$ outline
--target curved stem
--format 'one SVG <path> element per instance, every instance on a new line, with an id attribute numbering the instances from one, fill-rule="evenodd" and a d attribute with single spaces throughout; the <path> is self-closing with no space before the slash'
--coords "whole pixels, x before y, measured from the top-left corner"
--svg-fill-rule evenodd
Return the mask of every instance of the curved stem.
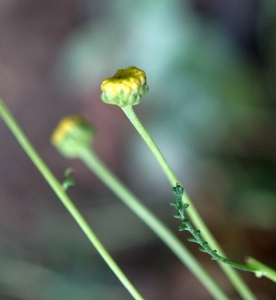
<path id="1" fill-rule="evenodd" d="M 197 243 L 201 246 L 199 249 L 201 251 L 207 253 L 211 256 L 213 260 L 217 260 L 230 266 L 244 271 L 255 272 L 260 271 L 255 268 L 248 265 L 244 265 L 236 263 L 230 260 L 223 257 L 217 253 L 217 250 L 212 250 L 206 241 L 202 239 L 200 231 L 195 229 L 188 219 L 186 217 L 186 212 L 189 205 L 182 202 L 182 196 L 184 191 L 183 187 L 178 184 L 172 188 L 176 201 L 169 203 L 175 207 L 178 212 L 174 217 L 181 220 L 181 226 L 179 227 L 179 231 L 183 231 L 186 230 L 190 232 L 193 236 L 193 238 L 188 238 L 188 241 L 192 242 Z"/>
<path id="2" fill-rule="evenodd" d="M 131 106 L 125 106 L 127 107 L 122 107 L 122 109 L 133 125 L 138 132 L 144 140 L 156 158 L 168 179 L 172 187 L 180 182 L 168 164 L 166 160 L 157 146 L 145 128 L 142 124 Z M 186 192 L 184 192 L 182 199 L 183 203 L 188 203 L 190 208 L 189 210 L 189 214 L 192 220 L 196 227 L 201 229 L 202 236 L 208 241 L 212 248 L 217 249 L 222 255 L 226 257 L 226 256 L 200 216 L 197 211 Z M 256 298 L 250 290 L 242 279 L 235 270 L 219 262 L 219 264 L 233 285 L 242 297 L 247 300 L 255 300 Z"/>
<path id="3" fill-rule="evenodd" d="M 0 114 L 22 147 L 54 191 L 56 194 L 83 231 L 87 237 L 105 261 L 121 282 L 133 297 L 135 299 L 139 300 L 143 300 L 143 298 L 138 292 L 121 270 L 106 250 L 83 217 L 72 202 L 65 192 L 61 184 L 57 180 L 33 147 L 17 123 L 4 104 L 0 98 Z"/>
<path id="4" fill-rule="evenodd" d="M 89 168 L 95 173 L 98 178 L 102 181 L 141 219 L 144 223 L 148 225 L 152 230 L 192 272 L 201 282 L 214 298 L 220 300 L 228 298 L 218 286 L 210 277 L 202 267 L 180 241 L 153 213 L 149 211 L 131 191 L 112 173 L 96 155 L 92 149 L 83 149 L 79 156 L 87 166 Z"/>

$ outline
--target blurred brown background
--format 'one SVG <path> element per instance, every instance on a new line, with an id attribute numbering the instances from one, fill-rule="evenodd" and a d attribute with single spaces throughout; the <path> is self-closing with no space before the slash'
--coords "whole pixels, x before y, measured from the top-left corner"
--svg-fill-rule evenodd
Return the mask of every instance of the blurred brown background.
<path id="1" fill-rule="evenodd" d="M 232 299 L 240 299 L 215 263 L 195 245 L 187 242 L 188 233 L 177 233 L 178 223 L 172 216 L 175 211 L 167 204 L 173 200 L 170 187 L 151 154 L 119 109 L 102 103 L 99 98 L 101 80 L 113 75 L 117 69 L 134 65 L 146 71 L 150 92 L 135 109 L 169 161 L 214 235 L 230 258 L 242 263 L 245 256 L 252 256 L 275 269 L 276 189 L 275 86 L 276 6 L 273 1 L 248 0 L 244 1 L 164 0 L 141 1 L 35 0 L 0 0 L 0 94 L 37 150 L 61 182 L 66 167 L 73 167 L 76 184 L 68 193 L 83 213 L 98 236 L 137 288 L 146 299 L 198 299 L 206 300 L 211 298 L 199 282 L 174 256 L 158 238 L 77 160 L 67 160 L 59 155 L 49 142 L 51 133 L 61 118 L 71 113 L 81 113 L 97 126 L 98 135 L 95 142 L 95 150 L 111 169 L 178 235 Z M 0 300 L 37 299 L 130 299 L 130 297 L 87 240 L 16 141 L 2 120 L 0 120 Z M 240 273 L 260 300 L 276 299 L 276 286 L 266 278 L 258 279 L 248 273 Z"/>

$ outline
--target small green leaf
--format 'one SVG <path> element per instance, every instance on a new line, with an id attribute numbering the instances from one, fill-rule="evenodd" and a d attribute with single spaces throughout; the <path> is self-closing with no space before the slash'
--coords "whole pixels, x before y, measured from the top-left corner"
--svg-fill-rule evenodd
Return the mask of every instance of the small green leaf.
<path id="1" fill-rule="evenodd" d="M 198 241 L 194 238 L 188 238 L 186 239 L 190 242 L 198 243 Z"/>
<path id="2" fill-rule="evenodd" d="M 189 206 L 188 202 L 187 204 L 186 202 L 183 206 L 183 210 L 186 210 Z"/>
<path id="3" fill-rule="evenodd" d="M 206 253 L 207 252 L 203 247 L 199 247 L 199 249 L 201 252 L 205 252 Z"/>
<path id="4" fill-rule="evenodd" d="M 174 214 L 173 217 L 178 219 L 182 219 L 181 215 L 177 213 L 178 214 Z"/>
<path id="5" fill-rule="evenodd" d="M 69 186 L 74 186 L 75 184 L 75 182 L 70 175 L 71 174 L 73 170 L 70 168 L 69 168 L 65 170 L 64 175 L 65 180 L 64 181 L 62 184 L 63 187 L 65 191 L 67 190 Z"/>
<path id="6" fill-rule="evenodd" d="M 177 183 L 175 187 L 172 188 L 176 201 L 176 202 L 181 208 L 182 204 L 182 197 L 184 192 L 184 188 Z"/>
<path id="7" fill-rule="evenodd" d="M 184 225 L 180 226 L 179 227 L 179 231 L 189 230 L 188 229 L 185 225 Z"/>

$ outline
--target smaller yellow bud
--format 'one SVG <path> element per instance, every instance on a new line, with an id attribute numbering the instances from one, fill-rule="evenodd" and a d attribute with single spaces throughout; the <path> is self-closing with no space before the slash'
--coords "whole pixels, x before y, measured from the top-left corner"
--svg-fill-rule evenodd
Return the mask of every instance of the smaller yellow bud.
<path id="1" fill-rule="evenodd" d="M 131 66 L 125 69 L 119 69 L 113 77 L 105 79 L 102 83 L 101 86 L 102 93 L 101 96 L 102 101 L 109 104 L 114 104 L 123 107 L 130 105 L 135 105 L 140 103 L 140 98 L 147 93 L 149 89 L 146 83 L 146 73 L 143 71 L 133 66 Z"/>
<path id="2" fill-rule="evenodd" d="M 61 154 L 67 157 L 77 157 L 81 150 L 84 148 L 90 147 L 95 135 L 95 130 L 93 126 L 86 120 L 81 116 L 77 115 L 73 115 L 62 119 L 53 133 L 51 137 L 51 141 L 52 145 L 56 147 Z"/>

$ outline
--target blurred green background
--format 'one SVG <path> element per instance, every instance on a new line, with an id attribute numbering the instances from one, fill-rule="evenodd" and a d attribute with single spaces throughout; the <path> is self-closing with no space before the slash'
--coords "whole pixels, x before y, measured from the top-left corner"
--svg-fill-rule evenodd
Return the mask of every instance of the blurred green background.
<path id="1" fill-rule="evenodd" d="M 117 69 L 133 65 L 146 71 L 150 91 L 135 109 L 180 179 L 202 216 L 229 257 L 242 263 L 245 256 L 252 256 L 275 269 L 276 231 L 276 137 L 275 88 L 276 6 L 274 1 L 248 0 L 244 1 L 166 0 L 137 1 L 41 0 L 1 0 L 0 8 L 0 94 L 36 148 L 57 177 L 62 181 L 64 170 L 69 167 L 73 168 L 76 186 L 69 189 L 69 194 L 103 243 L 137 288 L 146 299 L 192 299 L 207 300 L 211 298 L 199 282 L 150 231 L 135 215 L 131 212 L 78 160 L 67 160 L 59 155 L 49 142 L 50 135 L 61 118 L 73 113 L 82 114 L 96 126 L 98 134 L 95 143 L 95 150 L 106 163 L 183 241 L 232 299 L 240 299 L 215 263 L 195 245 L 187 242 L 188 233 L 177 233 L 178 223 L 172 216 L 175 211 L 167 204 L 173 200 L 170 187 L 155 160 L 119 108 L 100 102 L 100 83 L 107 77 L 113 76 Z M 0 120 L 0 300 L 113 299 L 132 299 L 93 248 L 10 133 L 5 124 Z M 266 279 L 256 279 L 253 274 L 240 273 L 260 300 L 276 299 L 276 285 Z"/>

